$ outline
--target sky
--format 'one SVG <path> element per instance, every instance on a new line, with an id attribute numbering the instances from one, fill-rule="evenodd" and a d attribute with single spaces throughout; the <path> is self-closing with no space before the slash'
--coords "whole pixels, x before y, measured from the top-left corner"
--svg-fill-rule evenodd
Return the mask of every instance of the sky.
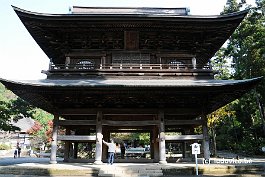
<path id="1" fill-rule="evenodd" d="M 227 0 L 2 0 L 0 8 L 0 22 L 1 26 L 0 31 L 0 78 L 11 80 L 30 80 L 45 79 L 46 75 L 41 73 L 41 70 L 47 70 L 48 68 L 49 59 L 46 55 L 34 40 L 23 25 L 11 6 L 12 5 L 29 11 L 42 13 L 63 14 L 68 13 L 69 7 L 76 6 L 101 7 L 175 7 L 186 7 L 190 8 L 190 15 L 218 15 L 223 9 Z M 247 3 L 251 4 L 255 0 L 248 0 Z"/>

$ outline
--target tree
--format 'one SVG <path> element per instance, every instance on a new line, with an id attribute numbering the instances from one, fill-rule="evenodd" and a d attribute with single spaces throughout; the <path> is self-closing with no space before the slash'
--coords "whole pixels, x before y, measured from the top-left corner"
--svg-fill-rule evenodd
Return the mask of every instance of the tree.
<path id="1" fill-rule="evenodd" d="M 32 117 L 35 121 L 35 123 L 33 127 L 29 130 L 28 131 L 29 134 L 33 136 L 32 142 L 35 147 L 37 146 L 37 147 L 41 144 L 49 145 L 51 141 L 51 135 L 53 123 L 52 121 L 53 117 L 52 115 L 40 109 L 35 109 L 33 112 L 33 117 Z"/>
<path id="2" fill-rule="evenodd" d="M 33 136 L 33 138 L 32 142 L 36 144 L 44 143 L 48 145 L 51 141 L 52 123 L 53 116 L 50 114 L 40 109 L 34 107 L 15 95 L 10 91 L 6 90 L 4 86 L 0 83 L 0 130 L 8 131 L 12 131 L 19 130 L 19 128 L 12 125 L 12 121 L 17 121 L 20 119 L 25 117 L 29 117 L 35 120 L 34 126 L 27 132 Z"/>
<path id="3" fill-rule="evenodd" d="M 11 115 L 11 111 L 9 109 L 10 106 L 9 97 L 8 98 L 9 94 L 7 90 L 6 90 L 2 84 L 0 84 L 0 130 L 6 131 L 10 131 L 17 130 L 18 128 L 11 125 L 11 121 L 10 117 Z"/>
<path id="4" fill-rule="evenodd" d="M 10 115 L 11 117 L 11 112 L 9 108 L 9 103 L 2 101 L 0 101 L 0 130 L 7 131 L 12 131 L 19 130 L 19 128 L 12 125 L 11 122 Z"/>
<path id="5" fill-rule="evenodd" d="M 215 79 L 219 79 L 226 80 L 231 79 L 232 68 L 231 67 L 231 62 L 229 62 L 229 58 L 226 58 L 225 54 L 225 50 L 226 50 L 223 46 L 215 55 L 211 60 L 211 64 L 214 71 L 215 70 L 219 72 L 216 74 L 215 75 Z"/>
<path id="6" fill-rule="evenodd" d="M 240 26 L 231 37 L 228 44 L 227 51 L 233 60 L 235 64 L 235 70 L 234 79 L 246 79 L 256 77 L 265 76 L 265 14 L 265 0 L 257 0 L 257 6 L 251 9 L 247 17 Z M 264 130 L 263 135 L 257 133 L 265 127 L 264 122 L 264 108 L 258 106 L 264 105 L 265 97 L 264 88 L 265 90 L 265 84 L 264 79 L 261 84 L 257 87 L 256 92 L 249 93 L 245 95 L 235 107 L 237 110 L 238 117 L 242 123 L 244 127 L 245 132 L 252 137 L 246 144 L 249 144 L 259 148 L 264 145 L 264 140 L 265 132 Z M 260 142 L 259 145 L 255 143 Z M 258 150 L 252 149 L 256 152 Z"/>
<path id="7" fill-rule="evenodd" d="M 232 60 L 234 71 L 230 78 L 233 79 L 247 79 L 261 76 L 265 76 L 265 18 L 264 14 L 265 10 L 265 0 L 257 0 L 257 6 L 250 9 L 247 16 L 229 39 L 226 46 L 218 52 L 214 61 L 218 64 L 224 63 L 225 58 Z M 234 115 L 231 122 L 231 116 L 224 116 L 220 112 L 218 117 L 222 120 L 217 123 L 215 127 L 216 133 L 218 134 L 217 138 L 217 142 L 219 141 L 220 148 L 224 148 L 241 151 L 244 149 L 249 149 L 249 153 L 260 153 L 261 146 L 265 146 L 264 138 L 264 134 L 262 134 L 262 122 L 264 123 L 262 116 L 264 112 L 260 113 L 258 105 L 262 105 L 265 100 L 265 84 L 263 80 L 256 90 L 257 92 L 253 91 L 247 94 L 240 99 L 233 102 L 229 107 L 229 111 L 234 111 Z M 228 0 L 227 5 L 224 9 L 223 14 L 240 11 L 243 8 L 249 8 L 250 6 L 246 5 L 244 1 L 239 3 L 235 0 Z M 217 78 L 227 79 L 221 67 L 221 74 Z M 225 143 L 225 147 L 221 146 Z M 217 64 L 216 66 L 220 68 Z"/>
<path id="8" fill-rule="evenodd" d="M 34 108 L 28 104 L 28 103 L 17 97 L 11 92 L 5 89 L 3 85 L 1 83 L 0 85 L 0 130 L 9 131 L 19 130 L 19 128 L 12 125 L 12 121 L 17 121 L 22 118 L 25 117 L 30 117 L 32 116 L 31 111 Z"/>
<path id="9" fill-rule="evenodd" d="M 149 145 L 150 143 L 150 134 L 148 133 L 112 133 L 111 136 L 111 138 L 114 138 L 117 143 L 121 143 L 125 140 L 131 143 L 136 143 L 136 142 L 140 145 Z"/>
<path id="10" fill-rule="evenodd" d="M 221 12 L 222 16 L 224 14 L 234 13 L 232 12 L 238 12 L 240 10 L 240 6 L 242 6 L 235 0 L 227 0 L 226 6 L 224 8 L 223 12 Z M 241 1 L 241 4 L 245 3 L 243 2 L 245 1 Z"/>
<path id="11" fill-rule="evenodd" d="M 217 128 L 222 124 L 225 122 L 225 118 L 230 118 L 234 117 L 235 113 L 234 111 L 230 110 L 230 105 L 223 106 L 225 107 L 220 108 L 207 116 L 207 118 L 208 122 L 207 122 L 209 129 L 211 133 L 210 134 L 212 138 L 213 150 L 213 156 L 216 156 L 217 154 L 216 132 L 216 128 Z"/>

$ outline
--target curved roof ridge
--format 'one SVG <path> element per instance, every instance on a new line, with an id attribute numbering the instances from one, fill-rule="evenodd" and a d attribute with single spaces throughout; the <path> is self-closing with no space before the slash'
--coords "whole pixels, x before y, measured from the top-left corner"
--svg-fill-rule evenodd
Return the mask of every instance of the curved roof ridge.
<path id="1" fill-rule="evenodd" d="M 120 14 L 112 13 L 90 13 L 92 14 L 86 13 L 71 13 L 61 14 L 45 13 L 35 12 L 23 9 L 20 8 L 12 5 L 12 7 L 17 14 L 22 14 L 30 16 L 34 16 L 53 17 L 64 17 L 71 16 L 75 17 L 84 16 L 113 16 L 120 17 L 125 15 L 125 17 L 131 16 L 140 17 L 177 17 L 191 19 L 189 18 L 200 19 L 214 19 L 233 18 L 241 18 L 245 16 L 248 13 L 249 9 L 247 9 L 242 11 L 221 15 L 183 15 L 168 13 L 149 13 L 151 14 L 145 13 L 147 14 L 139 13 L 130 13 L 126 14 L 118 13 Z M 134 9 L 134 7 L 92 7 L 95 8 L 109 8 L 109 9 L 113 8 L 120 9 L 127 8 Z M 150 9 L 179 9 L 177 8 L 154 8 L 150 7 Z M 139 9 L 144 8 L 146 7 L 138 7 L 140 8 L 135 8 L 136 10 Z"/>

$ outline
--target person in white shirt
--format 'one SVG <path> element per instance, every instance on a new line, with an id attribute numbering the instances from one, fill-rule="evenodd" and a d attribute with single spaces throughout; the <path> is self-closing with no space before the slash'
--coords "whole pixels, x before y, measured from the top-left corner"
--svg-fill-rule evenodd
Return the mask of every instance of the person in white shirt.
<path id="1" fill-rule="evenodd" d="M 103 140 L 103 143 L 108 146 L 108 164 L 111 164 L 112 165 L 114 161 L 114 157 L 116 149 L 116 145 L 112 139 L 111 138 L 111 142 L 109 143 Z"/>

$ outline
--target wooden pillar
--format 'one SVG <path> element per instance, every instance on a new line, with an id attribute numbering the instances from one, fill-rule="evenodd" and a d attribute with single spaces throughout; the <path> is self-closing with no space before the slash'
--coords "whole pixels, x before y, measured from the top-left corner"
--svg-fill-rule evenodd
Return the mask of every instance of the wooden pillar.
<path id="1" fill-rule="evenodd" d="M 186 141 L 182 142 L 182 158 L 186 158 L 186 142 L 184 142 Z"/>
<path id="2" fill-rule="evenodd" d="M 56 164 L 57 162 L 56 158 L 57 150 L 57 141 L 58 127 L 59 115 L 54 115 L 53 124 L 52 137 L 51 148 L 50 163 L 52 164 Z"/>
<path id="3" fill-rule="evenodd" d="M 154 162 L 159 162 L 159 153 L 160 155 L 159 148 L 159 134 L 158 127 L 155 131 L 155 134 L 153 142 L 154 140 Z"/>
<path id="4" fill-rule="evenodd" d="M 107 57 L 103 56 L 101 58 L 101 64 L 104 66 L 106 63 L 106 58 Z"/>
<path id="5" fill-rule="evenodd" d="M 186 143 L 184 140 L 182 143 L 182 158 L 186 158 Z M 184 129 L 182 132 L 182 135 L 186 135 L 186 133 Z"/>
<path id="6" fill-rule="evenodd" d="M 74 143 L 73 142 L 69 142 L 69 148 L 70 148 L 69 152 L 70 150 L 69 154 L 71 159 L 75 158 L 74 157 L 74 150 L 73 145 Z"/>
<path id="7" fill-rule="evenodd" d="M 163 111 L 159 111 L 158 117 L 160 125 L 159 126 L 159 163 L 161 164 L 165 164 L 167 163 L 166 158 L 166 151 L 165 134 L 165 130 L 164 117 L 164 113 Z"/>
<path id="8" fill-rule="evenodd" d="M 65 141 L 64 144 L 64 162 L 68 162 L 69 160 L 70 145 L 70 142 L 69 141 Z M 66 128 L 66 135 L 70 135 L 70 129 Z"/>
<path id="9" fill-rule="evenodd" d="M 70 161 L 69 160 L 70 144 L 70 142 L 69 141 L 65 141 L 64 144 L 64 160 L 62 161 L 66 162 Z"/>
<path id="10" fill-rule="evenodd" d="M 78 142 L 74 142 L 74 159 L 77 159 L 78 153 Z"/>
<path id="11" fill-rule="evenodd" d="M 108 156 L 108 147 L 107 146 L 103 146 L 102 149 L 103 162 L 106 161 L 107 163 L 107 160 L 106 160 Z M 109 130 L 105 129 L 104 128 L 103 135 L 103 139 L 108 142 L 109 142 L 110 134 Z"/>
<path id="12" fill-rule="evenodd" d="M 102 132 L 102 120 L 103 114 L 102 116 L 102 111 L 98 111 L 97 115 L 96 130 L 96 147 L 95 158 L 95 162 L 93 163 L 98 164 L 102 164 L 102 137 L 103 139 Z"/>
<path id="13" fill-rule="evenodd" d="M 210 155 L 209 144 L 209 137 L 208 132 L 207 121 L 207 117 L 204 112 L 202 115 L 203 124 L 202 122 L 203 136 L 203 146 L 204 158 L 206 159 L 210 159 Z"/>
<path id="14" fill-rule="evenodd" d="M 150 132 L 150 151 L 151 159 L 154 159 L 154 139 L 155 141 L 154 134 L 154 128 L 155 128 L 154 126 Z"/>

